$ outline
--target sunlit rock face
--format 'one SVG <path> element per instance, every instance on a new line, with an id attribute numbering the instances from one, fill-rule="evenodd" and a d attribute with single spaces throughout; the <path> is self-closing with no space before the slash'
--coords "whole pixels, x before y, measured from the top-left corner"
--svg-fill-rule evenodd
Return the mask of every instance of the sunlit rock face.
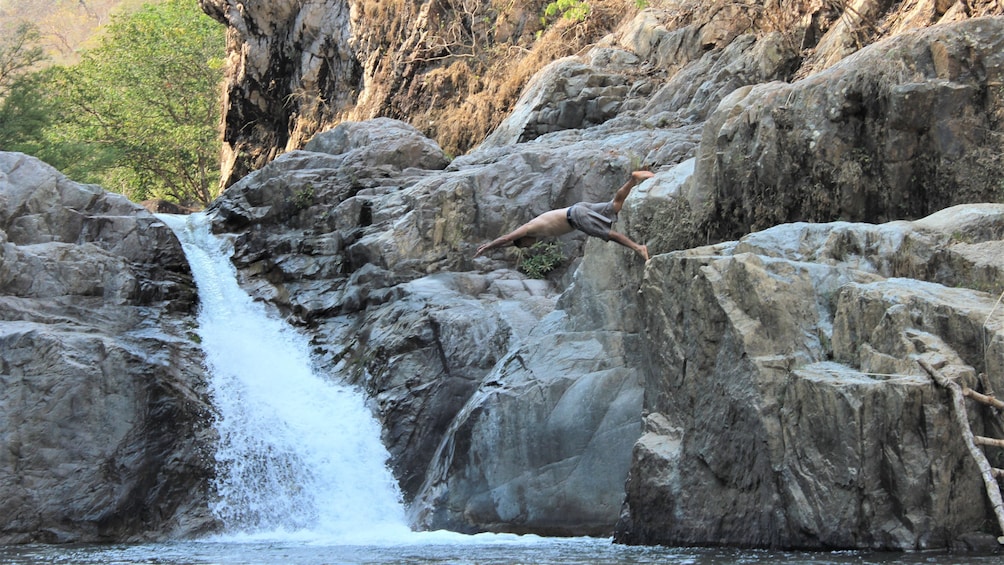
<path id="1" fill-rule="evenodd" d="M 577 26 L 567 18 L 543 18 L 546 0 L 505 4 L 484 0 L 432 3 L 416 0 L 361 1 L 357 0 L 199 0 L 203 11 L 227 27 L 228 62 L 225 80 L 223 182 L 226 187 L 284 152 L 301 148 L 314 134 L 342 121 L 387 116 L 409 121 L 456 154 L 466 152 L 491 134 L 502 117 L 512 111 L 517 97 L 532 73 L 563 55 L 586 52 L 584 36 L 606 48 L 627 35 L 626 52 L 606 53 L 607 63 L 628 71 L 629 78 L 606 72 L 580 91 L 577 79 L 550 90 L 548 97 L 563 91 L 564 104 L 548 106 L 533 126 L 518 133 L 529 139 L 542 133 L 603 123 L 624 110 L 624 98 L 637 94 L 639 76 L 658 77 L 685 71 L 687 79 L 661 94 L 662 102 L 716 100 L 737 86 L 715 75 L 695 74 L 691 62 L 723 56 L 720 68 L 730 75 L 738 69 L 729 64 L 738 48 L 756 38 L 771 38 L 760 46 L 754 75 L 733 74 L 739 83 L 803 78 L 827 69 L 869 44 L 923 27 L 1003 14 L 998 3 L 987 0 L 920 0 L 904 3 L 858 1 L 840 3 L 803 1 L 786 3 L 682 1 L 655 3 L 647 10 L 615 0 L 593 0 L 590 17 Z M 542 93 L 531 88 L 523 95 Z"/>
<path id="2" fill-rule="evenodd" d="M 195 294 L 184 255 L 169 229 L 141 207 L 97 187 L 77 184 L 36 159 L 18 153 L 0 153 L 0 410 L 0 540 L 4 543 L 34 541 L 57 542 L 142 539 L 159 539 L 205 531 L 212 526 L 207 499 L 211 440 L 200 350 L 191 337 Z"/>
<path id="3" fill-rule="evenodd" d="M 947 547 L 976 530 L 986 511 L 984 486 L 962 440 L 945 393 L 923 370 L 917 360 L 932 360 L 968 387 L 1000 389 L 1004 315 L 996 302 L 1004 281 L 999 255 L 1004 249 L 1004 205 L 962 205 L 918 221 L 878 225 L 849 223 L 781 225 L 734 242 L 662 255 L 652 260 L 640 289 L 646 317 L 646 431 L 635 447 L 625 510 L 616 538 L 629 543 L 694 544 L 717 540 L 745 546 L 911 548 Z M 972 408 L 972 426 L 977 435 L 1001 435 L 1000 420 L 988 409 Z"/>
<path id="4" fill-rule="evenodd" d="M 232 235 L 242 286 L 310 335 L 320 371 L 356 385 L 370 397 L 415 528 L 609 536 L 628 543 L 732 544 L 745 546 L 902 549 L 958 547 L 998 534 L 972 462 L 956 439 L 945 395 L 918 366 L 921 358 L 978 390 L 1001 388 L 1001 205 L 1002 166 L 998 158 L 1001 18 L 967 19 L 943 5 L 928 18 L 967 20 L 902 35 L 806 71 L 796 42 L 782 33 L 749 33 L 736 27 L 735 3 L 709 20 L 673 21 L 671 14 L 646 11 L 590 50 L 555 62 L 536 75 L 513 111 L 478 149 L 452 159 L 419 129 L 392 119 L 345 121 L 318 134 L 270 105 L 301 80 L 334 80 L 333 71 L 282 42 L 294 36 L 327 57 L 340 48 L 320 37 L 345 4 L 296 3 L 325 13 L 301 22 L 291 4 L 228 2 L 206 8 L 232 23 L 242 86 L 230 85 L 228 140 L 248 168 L 211 208 L 215 231 Z M 189 340 L 195 296 L 176 242 L 151 216 L 115 196 L 74 184 L 24 156 L 8 156 L 3 197 L 3 378 L 15 383 L 4 402 L 7 506 L 12 539 L 109 539 L 196 532 L 207 526 L 206 404 L 197 346 Z M 627 249 L 575 233 L 558 240 L 566 260 L 542 281 L 518 272 L 519 254 L 504 250 L 474 259 L 476 247 L 553 208 L 606 199 L 640 166 L 657 173 L 633 191 L 615 227 L 650 247 L 647 265 Z M 999 424 L 974 408 L 970 416 L 976 434 L 997 435 Z M 64 385 L 86 380 L 67 406 L 49 408 Z M 112 413 L 122 415 L 109 425 L 94 422 Z M 846 44 L 814 37 L 821 48 Z"/>
<path id="5" fill-rule="evenodd" d="M 705 125 L 693 185 L 698 192 L 690 196 L 715 208 L 708 220 L 735 237 L 791 220 L 823 221 L 853 219 L 875 222 L 920 217 L 957 203 L 999 199 L 1001 170 L 999 124 L 1004 108 L 1004 94 L 997 86 L 1004 75 L 1004 44 L 999 17 L 940 26 L 898 36 L 859 51 L 826 70 L 792 83 L 770 83 L 736 90 L 725 99 Z"/>
<path id="6" fill-rule="evenodd" d="M 384 436 L 416 527 L 571 534 L 616 532 L 620 541 L 796 547 L 940 548 L 992 534 L 973 463 L 943 428 L 952 422 L 943 393 L 920 372 L 914 356 L 938 351 L 969 378 L 999 364 L 996 344 L 985 362 L 960 345 L 990 313 L 1001 279 L 992 259 L 1000 244 L 999 207 L 962 207 L 918 219 L 944 205 L 995 200 L 999 185 L 972 177 L 964 190 L 952 191 L 953 165 L 931 130 L 972 119 L 993 128 L 996 99 L 983 97 L 934 115 L 889 102 L 888 92 L 926 90 L 932 104 L 953 93 L 923 53 L 937 52 L 946 66 L 993 64 L 998 55 L 966 41 L 1002 31 L 1000 19 L 967 21 L 877 44 L 842 64 L 793 84 L 780 83 L 788 68 L 778 36 L 741 36 L 719 49 L 666 51 L 690 35 L 669 36 L 645 15 L 604 45 L 538 73 L 515 111 L 480 149 L 448 161 L 421 132 L 393 119 L 343 123 L 238 182 L 213 206 L 218 231 L 237 233 L 236 260 L 246 287 L 313 334 L 320 365 L 364 388 L 385 425 Z M 560 242 L 570 261 L 544 281 L 529 281 L 513 269 L 518 259 L 503 252 L 474 260 L 475 247 L 551 208 L 608 198 L 633 168 L 652 165 L 657 176 L 636 188 L 621 214 L 617 228 L 648 244 L 654 259 L 646 265 L 625 248 L 571 234 Z M 852 124 L 814 103 L 785 108 L 788 130 L 768 114 L 763 101 L 781 91 L 801 100 L 828 100 L 838 110 L 859 97 L 847 84 L 874 85 L 879 103 L 847 118 L 883 137 L 914 123 L 915 161 L 895 161 L 894 142 L 853 146 L 874 164 L 868 175 L 846 176 L 836 152 Z M 872 171 L 893 183 L 901 195 L 872 199 Z M 817 180 L 826 198 L 807 202 L 800 172 Z M 912 312 L 880 338 L 884 310 Z M 657 60 L 676 71 L 658 77 L 632 70 Z M 958 73 L 953 79 L 980 90 L 990 74 Z M 943 175 L 918 175 L 912 167 L 941 158 Z M 613 114 L 601 118 L 595 100 L 617 98 Z M 914 75 L 884 74 L 890 64 L 915 68 Z M 975 152 L 976 140 L 960 134 L 953 142 Z M 856 222 L 783 224 L 785 220 L 837 220 Z M 974 412 L 976 428 L 993 425 Z M 995 317 L 983 329 L 995 340 Z M 783 143 L 802 136 L 819 144 Z M 939 315 L 959 320 L 941 328 Z"/>
<path id="7" fill-rule="evenodd" d="M 300 147 L 317 131 L 320 124 L 330 120 L 355 101 L 360 85 L 362 67 L 350 44 L 350 2 L 344 0 L 255 2 L 236 0 L 199 0 L 205 12 L 227 26 L 228 74 L 224 95 L 224 142 L 223 169 L 224 184 L 228 185 L 287 150 Z"/>
<path id="8" fill-rule="evenodd" d="M 541 25 L 539 11 L 545 4 L 536 2 L 495 6 L 492 2 L 434 3 L 412 0 L 365 1 L 355 0 L 281 0 L 266 2 L 242 0 L 199 0 L 203 11 L 227 27 L 228 57 L 224 91 L 223 157 L 222 180 L 226 187 L 287 151 L 299 149 L 316 133 L 342 121 L 387 116 L 418 122 L 417 114 L 431 114 L 421 126 L 436 130 L 435 120 L 470 122 L 476 131 L 462 132 L 448 124 L 439 124 L 466 139 L 464 149 L 479 140 L 498 119 L 495 100 L 473 105 L 465 111 L 483 114 L 479 116 L 440 114 L 435 106 L 463 106 L 465 95 L 485 82 L 467 67 L 468 60 L 505 60 L 504 51 L 524 53 Z M 500 84 L 485 84 L 483 91 L 499 91 Z M 504 87 L 515 95 L 522 84 Z"/>

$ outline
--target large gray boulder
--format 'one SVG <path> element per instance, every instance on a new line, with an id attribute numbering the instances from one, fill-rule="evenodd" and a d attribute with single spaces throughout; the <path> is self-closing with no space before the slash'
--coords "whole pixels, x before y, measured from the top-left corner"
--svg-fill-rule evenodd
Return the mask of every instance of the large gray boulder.
<path id="1" fill-rule="evenodd" d="M 843 223 L 782 225 L 727 244 L 661 255 L 648 267 L 641 290 L 645 313 L 646 432 L 635 447 L 625 509 L 616 539 L 630 543 L 693 544 L 719 543 L 771 547 L 919 549 L 947 547 L 977 532 L 997 535 L 996 526 L 986 526 L 987 506 L 983 483 L 954 422 L 948 396 L 920 366 L 918 359 L 935 359 L 963 384 L 978 390 L 1004 387 L 1004 313 L 996 302 L 1004 276 L 1004 205 L 972 205 L 947 209 L 922 220 L 881 225 Z M 990 410 L 973 407 L 969 416 L 976 435 L 1000 435 L 1001 423 Z"/>
<path id="2" fill-rule="evenodd" d="M 1004 18 L 994 17 L 938 26 L 905 34 L 868 46 L 826 70 L 792 83 L 770 82 L 735 90 L 724 99 L 705 124 L 693 182 L 684 193 L 701 231 L 716 233 L 725 240 L 786 222 L 848 219 L 872 222 L 921 217 L 958 203 L 992 201 L 1001 198 L 1000 178 L 1004 175 L 998 126 L 1004 102 L 1000 87 L 1004 65 Z"/>
<path id="3" fill-rule="evenodd" d="M 452 423 L 426 475 L 426 481 L 411 509 L 415 523 L 425 528 L 530 532 L 554 535 L 609 535 L 611 518 L 618 514 L 631 453 L 630 446 L 640 434 L 643 387 L 640 374 L 630 361 L 641 344 L 633 320 L 632 298 L 642 263 L 630 251 L 608 247 L 589 254 L 574 275 L 573 289 L 563 293 L 555 309 L 524 334 L 509 340 L 508 347 Z"/>
<path id="4" fill-rule="evenodd" d="M 73 542 L 170 538 L 208 531 L 215 524 L 207 511 L 212 439 L 201 352 L 191 335 L 196 296 L 185 258 L 171 231 L 143 208 L 97 187 L 77 184 L 38 160 L 18 153 L 0 153 L 0 382 L 0 542 Z"/>

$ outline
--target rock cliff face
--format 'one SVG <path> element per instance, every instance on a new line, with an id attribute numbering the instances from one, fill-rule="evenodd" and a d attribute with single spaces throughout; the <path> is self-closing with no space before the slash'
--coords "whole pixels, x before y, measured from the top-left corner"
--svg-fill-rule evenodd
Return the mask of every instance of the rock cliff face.
<path id="1" fill-rule="evenodd" d="M 648 267 L 640 293 L 647 317 L 644 343 L 647 402 L 646 432 L 635 447 L 625 513 L 616 537 L 630 543 L 692 544 L 720 540 L 751 546 L 909 548 L 947 547 L 986 517 L 986 497 L 974 463 L 970 460 L 942 390 L 918 367 L 918 359 L 933 359 L 973 389 L 984 387 L 976 375 L 990 375 L 989 387 L 1001 388 L 1000 351 L 1004 338 L 1004 318 L 984 280 L 1000 293 L 1004 205 L 976 205 L 945 209 L 920 221 L 885 224 L 789 224 L 752 234 L 736 242 L 661 255 Z M 975 434 L 1000 435 L 1000 419 L 988 410 L 972 410 Z"/>
<path id="2" fill-rule="evenodd" d="M 207 503 L 211 436 L 206 429 L 209 411 L 203 381 L 200 349 L 189 339 L 196 296 L 184 255 L 170 230 L 142 208 L 96 187 L 75 184 L 53 169 L 23 154 L 0 152 L 0 456 L 0 543 L 160 539 L 206 531 L 213 526 Z"/>
<path id="3" fill-rule="evenodd" d="M 637 4 L 615 0 L 589 0 L 590 15 L 580 22 L 567 18 L 541 19 L 548 0 L 512 3 L 486 0 L 428 2 L 419 0 L 280 0 L 266 3 L 246 0 L 199 0 L 205 12 L 227 26 L 229 59 L 225 99 L 223 185 L 227 186 L 286 151 L 301 148 L 312 135 L 340 122 L 383 116 L 406 120 L 454 154 L 460 154 L 479 144 L 514 107 L 517 97 L 534 72 L 561 56 L 580 52 L 637 13 Z M 761 2 L 756 0 L 652 0 L 651 23 L 665 26 L 641 37 L 629 48 L 642 54 L 655 47 L 644 68 L 658 73 L 674 72 L 707 54 L 718 54 L 739 38 L 771 34 L 775 40 L 763 46 L 761 60 L 766 67 L 783 66 L 781 78 L 804 77 L 829 67 L 867 44 L 925 26 L 1002 13 L 998 3 L 990 0 L 914 0 L 906 3 L 877 0 Z M 564 129 L 614 116 L 624 91 L 597 98 L 586 112 L 556 106 L 551 109 L 550 124 Z M 696 92 L 706 79 L 692 80 L 670 96 L 681 101 L 686 93 L 704 96 L 715 92 Z"/>
<path id="4" fill-rule="evenodd" d="M 527 2 L 386 0 L 382 1 L 330 0 L 259 2 L 240 0 L 199 0 L 204 11 L 228 27 L 229 66 L 225 96 L 223 185 L 227 186 L 286 151 L 301 148 L 315 133 L 340 121 L 388 116 L 418 123 L 428 133 L 437 132 L 455 154 L 475 145 L 510 107 L 530 74 L 555 56 L 572 53 L 605 32 L 603 25 L 589 25 L 574 35 L 560 34 L 566 26 L 560 23 L 553 32 L 555 40 L 542 50 L 532 48 L 546 0 L 534 0 Z M 611 17 L 600 3 L 595 17 L 606 23 Z"/>
<path id="5" fill-rule="evenodd" d="M 249 289 L 313 331 L 320 364 L 358 384 L 376 400 L 395 466 L 417 527 L 571 534 L 616 532 L 620 542 L 796 547 L 930 548 L 973 543 L 995 533 L 977 470 L 957 436 L 945 392 L 933 384 L 916 360 L 931 359 L 978 389 L 1001 384 L 1000 254 L 1004 214 L 1001 205 L 946 206 L 1000 199 L 1001 164 L 985 151 L 997 134 L 1000 101 L 989 92 L 998 82 L 1002 19 L 976 19 L 895 37 L 795 83 L 780 82 L 791 69 L 781 36 L 743 36 L 705 52 L 694 30 L 668 31 L 653 13 L 646 13 L 582 56 L 558 60 L 537 74 L 513 112 L 477 150 L 449 162 L 419 130 L 392 120 L 343 123 L 238 182 L 213 206 L 218 230 L 240 232 L 236 260 Z M 658 175 L 634 190 L 619 226 L 658 255 L 645 266 L 627 249 L 574 235 L 561 243 L 572 261 L 545 281 L 528 281 L 512 270 L 513 257 L 471 259 L 476 246 L 544 211 L 580 200 L 604 200 L 639 165 L 654 166 Z M 998 431 L 997 421 L 973 409 L 976 433 Z M 983 169 L 967 176 L 964 161 L 980 157 Z M 768 226 L 798 219 L 839 222 Z"/>
<path id="6" fill-rule="evenodd" d="M 790 13 L 754 9 L 763 3 L 680 3 L 640 13 L 591 48 L 541 67 L 507 116 L 475 150 L 452 160 L 422 129 L 390 118 L 344 122 L 313 137 L 327 119 L 297 103 L 276 122 L 274 101 L 294 85 L 344 84 L 356 110 L 377 97 L 378 52 L 355 49 L 365 4 L 205 2 L 206 10 L 231 23 L 236 70 L 231 90 L 228 140 L 257 170 L 237 180 L 211 208 L 215 230 L 236 234 L 235 260 L 245 287 L 311 333 L 320 369 L 359 385 L 372 399 L 416 528 L 611 535 L 626 543 L 901 549 L 975 546 L 999 534 L 978 473 L 958 436 L 946 394 L 919 366 L 922 360 L 979 391 L 1004 387 L 1004 291 L 1000 84 L 1004 18 L 975 18 L 991 4 L 923 1 L 899 4 L 860 1 L 839 10 L 809 2 Z M 213 441 L 203 426 L 198 353 L 184 335 L 194 299 L 177 245 L 149 215 L 95 189 L 71 185 L 34 161 L 4 155 L 26 180 L 5 184 L 3 280 L 13 336 L 27 320 L 73 334 L 50 349 L 69 375 L 83 365 L 117 376 L 157 375 L 134 385 L 130 416 L 87 433 L 123 432 L 132 460 L 101 452 L 101 488 L 142 477 L 141 497 L 86 499 L 70 523 L 88 535 L 71 534 L 55 504 L 36 517 L 34 500 L 54 479 L 40 460 L 0 482 L 13 493 L 3 515 L 34 518 L 7 528 L 22 539 L 144 535 L 150 531 L 197 531 L 207 524 L 201 451 Z M 473 259 L 477 246 L 552 208 L 608 199 L 633 169 L 644 166 L 657 172 L 628 198 L 617 228 L 648 244 L 654 259 L 645 265 L 628 249 L 573 233 L 559 241 L 567 260 L 545 280 L 526 279 L 510 251 Z M 125 531 L 121 499 L 168 506 L 138 529 Z M 13 349 L 3 350 L 4 379 L 47 374 Z M 45 429 L 47 416 L 19 397 L 3 400 L 5 411 Z M 978 434 L 1003 435 L 999 418 L 974 406 L 967 416 Z M 172 411 L 170 433 L 148 439 L 150 415 L 150 405 Z M 176 483 L 137 469 L 153 459 L 188 478 Z M 36 442 L 33 436 L 2 452 L 22 464 Z M 72 436 L 44 455 L 69 459 L 82 438 Z M 56 264 L 12 258 L 59 251 Z M 345 118 L 336 97 L 316 110 Z M 129 368 L 98 353 L 129 351 Z M 76 343 L 100 338 L 103 348 L 77 353 Z M 357 82 L 332 71 L 332 53 Z M 120 446 L 120 437 L 99 437 L 96 446 Z M 25 385 L 18 394 L 52 397 Z M 132 246 L 139 233 L 157 242 Z M 69 306 L 44 310 L 57 297 Z M 95 201 L 118 211 L 97 213 Z M 850 55 L 852 47 L 885 38 Z"/>

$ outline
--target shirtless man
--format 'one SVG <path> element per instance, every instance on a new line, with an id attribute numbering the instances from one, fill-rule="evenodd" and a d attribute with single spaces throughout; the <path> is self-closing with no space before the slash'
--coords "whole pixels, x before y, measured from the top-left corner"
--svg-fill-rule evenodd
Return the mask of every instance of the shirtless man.
<path id="1" fill-rule="evenodd" d="M 568 207 L 545 212 L 511 232 L 479 247 L 474 257 L 476 257 L 491 249 L 512 245 L 519 247 L 530 247 L 540 238 L 561 236 L 577 229 L 591 236 L 618 243 L 635 251 L 647 261 L 649 257 L 646 245 L 638 244 L 625 235 L 610 229 L 632 188 L 644 180 L 655 176 L 649 171 L 635 171 L 624 185 L 617 190 L 612 201 L 603 203 L 578 203 Z"/>

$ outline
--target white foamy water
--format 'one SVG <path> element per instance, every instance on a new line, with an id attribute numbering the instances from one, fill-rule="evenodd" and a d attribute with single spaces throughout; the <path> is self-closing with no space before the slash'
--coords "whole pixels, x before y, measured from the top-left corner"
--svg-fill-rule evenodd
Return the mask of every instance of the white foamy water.
<path id="1" fill-rule="evenodd" d="M 199 294 L 198 332 L 206 358 L 220 441 L 216 456 L 217 474 L 215 485 L 219 499 L 212 508 L 230 536 L 258 539 L 320 538 L 371 543 L 383 539 L 391 541 L 409 534 L 397 484 L 387 466 L 388 453 L 380 441 L 380 428 L 360 392 L 313 371 L 307 338 L 273 315 L 238 286 L 230 241 L 210 234 L 208 217 L 202 214 L 187 216 L 158 216 L 178 234 L 190 264 Z"/>

